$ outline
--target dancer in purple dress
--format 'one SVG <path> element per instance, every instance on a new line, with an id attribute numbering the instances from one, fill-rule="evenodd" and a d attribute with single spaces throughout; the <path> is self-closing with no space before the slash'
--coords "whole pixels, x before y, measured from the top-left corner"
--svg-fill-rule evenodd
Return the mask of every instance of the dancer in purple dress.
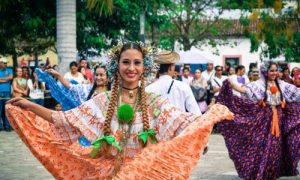
<path id="1" fill-rule="evenodd" d="M 221 92 L 216 101 L 227 106 L 235 115 L 234 121 L 219 122 L 218 127 L 225 140 L 229 153 L 230 158 L 232 159 L 239 176 L 244 179 L 258 179 L 262 180 L 269 179 L 275 179 L 284 176 L 295 176 L 298 174 L 297 167 L 300 157 L 300 104 L 299 100 L 300 94 L 300 88 L 277 79 L 277 75 L 278 65 L 273 62 L 268 62 L 261 66 L 262 79 L 251 83 L 243 87 L 236 86 L 228 81 L 224 82 Z M 232 94 L 232 88 L 242 93 L 242 97 L 238 97 Z"/>

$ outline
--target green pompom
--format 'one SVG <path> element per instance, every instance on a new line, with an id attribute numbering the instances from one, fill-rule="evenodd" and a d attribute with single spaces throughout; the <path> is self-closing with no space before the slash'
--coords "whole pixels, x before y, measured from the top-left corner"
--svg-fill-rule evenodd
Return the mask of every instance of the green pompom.
<path id="1" fill-rule="evenodd" d="M 130 123 L 132 120 L 134 116 L 134 112 L 132 107 L 128 104 L 125 104 L 121 105 L 118 109 L 118 113 L 117 111 L 119 121 L 122 123 Z"/>

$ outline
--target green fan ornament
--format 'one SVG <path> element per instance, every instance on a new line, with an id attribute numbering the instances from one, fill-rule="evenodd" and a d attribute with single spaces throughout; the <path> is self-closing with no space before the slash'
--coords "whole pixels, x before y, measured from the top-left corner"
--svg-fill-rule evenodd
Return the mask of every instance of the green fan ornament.
<path id="1" fill-rule="evenodd" d="M 130 123 L 132 120 L 134 116 L 134 111 L 132 107 L 128 104 L 124 104 L 120 106 L 119 107 L 117 113 L 119 122 L 122 123 Z"/>

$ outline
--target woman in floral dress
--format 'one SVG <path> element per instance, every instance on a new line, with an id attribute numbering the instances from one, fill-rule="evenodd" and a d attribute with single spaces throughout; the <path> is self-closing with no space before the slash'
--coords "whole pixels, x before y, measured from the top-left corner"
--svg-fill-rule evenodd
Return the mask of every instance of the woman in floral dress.
<path id="1" fill-rule="evenodd" d="M 225 140 L 230 156 L 234 163 L 239 176 L 244 179 L 255 179 L 259 180 L 274 179 L 284 176 L 295 176 L 298 174 L 297 167 L 300 157 L 300 104 L 299 100 L 300 94 L 300 89 L 292 85 L 278 79 L 278 64 L 271 62 L 262 65 L 261 70 L 261 79 L 251 83 L 243 87 L 238 87 L 226 81 L 223 85 L 220 95 L 218 97 L 218 102 L 228 107 L 231 111 L 235 113 L 235 117 L 233 121 L 224 121 L 218 124 L 219 129 Z M 242 97 L 237 97 L 232 94 L 232 88 L 242 93 Z"/>
<path id="2" fill-rule="evenodd" d="M 187 179 L 198 160 L 214 124 L 224 119 L 232 119 L 233 115 L 224 105 L 213 105 L 207 113 L 200 117 L 190 113 L 183 112 L 158 95 L 145 93 L 144 77 L 149 75 L 153 65 L 152 50 L 142 44 L 129 42 L 124 44 L 120 44 L 112 49 L 108 66 L 109 75 L 114 77 L 112 92 L 99 94 L 75 108 L 64 112 L 52 111 L 21 98 L 12 99 L 7 107 L 8 118 L 24 143 L 28 146 L 37 159 L 58 179 L 182 179 Z M 77 140 L 82 134 L 94 145 L 87 147 L 78 145 Z"/>

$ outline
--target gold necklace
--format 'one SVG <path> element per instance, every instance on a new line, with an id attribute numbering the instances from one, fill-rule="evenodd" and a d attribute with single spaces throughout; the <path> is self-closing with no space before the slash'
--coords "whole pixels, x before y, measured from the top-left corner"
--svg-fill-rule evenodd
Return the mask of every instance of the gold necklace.
<path id="1" fill-rule="evenodd" d="M 131 89 L 132 88 L 122 87 L 122 88 L 127 90 L 129 94 L 129 97 L 132 98 L 134 97 L 134 90 L 136 90 L 139 86 L 136 87 Z"/>

